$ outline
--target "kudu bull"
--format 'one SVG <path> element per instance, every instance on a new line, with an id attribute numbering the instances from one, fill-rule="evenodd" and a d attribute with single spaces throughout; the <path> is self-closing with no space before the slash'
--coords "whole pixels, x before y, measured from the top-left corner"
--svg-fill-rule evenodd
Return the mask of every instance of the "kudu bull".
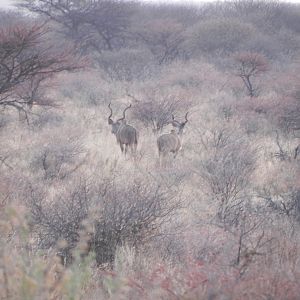
<path id="1" fill-rule="evenodd" d="M 131 104 L 123 110 L 123 117 L 114 122 L 111 118 L 113 113 L 111 107 L 111 103 L 109 103 L 108 107 L 110 110 L 110 114 L 108 118 L 108 124 L 112 126 L 112 131 L 111 131 L 116 137 L 117 142 L 120 146 L 122 153 L 126 154 L 129 147 L 131 150 L 132 154 L 135 154 L 136 152 L 138 141 L 138 135 L 137 131 L 133 126 L 126 124 L 125 114 L 128 109 L 131 108 Z"/>
<path id="2" fill-rule="evenodd" d="M 161 135 L 157 140 L 157 144 L 158 148 L 160 164 L 162 167 L 163 161 L 165 158 L 170 152 L 174 154 L 175 159 L 177 155 L 182 146 L 182 138 L 183 130 L 185 126 L 188 121 L 187 117 L 188 115 L 188 111 L 185 116 L 185 121 L 183 122 L 176 121 L 173 114 L 172 117 L 172 121 L 171 123 L 174 128 L 170 133 Z"/>

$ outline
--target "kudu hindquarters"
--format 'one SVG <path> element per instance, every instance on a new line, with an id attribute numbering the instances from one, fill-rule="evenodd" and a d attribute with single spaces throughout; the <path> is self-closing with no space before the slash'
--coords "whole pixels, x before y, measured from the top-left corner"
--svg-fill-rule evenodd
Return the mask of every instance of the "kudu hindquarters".
<path id="1" fill-rule="evenodd" d="M 157 140 L 157 144 L 160 162 L 160 165 L 162 165 L 164 158 L 170 153 L 174 153 L 174 157 L 175 159 L 182 145 L 182 141 L 181 139 L 183 132 L 183 130 L 185 126 L 188 121 L 187 117 L 188 115 L 188 111 L 185 116 L 185 121 L 183 122 L 176 121 L 174 115 L 172 115 L 172 121 L 171 123 L 174 128 L 170 133 L 159 136 Z"/>
<path id="2" fill-rule="evenodd" d="M 112 113 L 111 103 L 109 103 L 108 107 L 110 111 L 110 114 L 108 118 L 108 124 L 111 125 L 112 131 L 112 132 L 116 137 L 117 142 L 119 145 L 121 149 L 122 153 L 126 154 L 129 148 L 130 148 L 133 155 L 136 151 L 138 142 L 138 135 L 137 131 L 133 126 L 129 125 L 126 124 L 126 118 L 125 114 L 128 109 L 132 107 L 130 105 L 124 109 L 122 118 L 118 119 L 117 121 L 113 121 L 111 117 L 112 117 L 113 111 Z"/>

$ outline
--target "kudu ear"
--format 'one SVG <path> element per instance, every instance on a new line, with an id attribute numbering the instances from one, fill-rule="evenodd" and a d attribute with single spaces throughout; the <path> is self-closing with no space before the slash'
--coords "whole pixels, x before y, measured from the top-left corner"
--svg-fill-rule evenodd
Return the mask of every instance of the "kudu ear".
<path id="1" fill-rule="evenodd" d="M 169 123 L 171 123 L 173 127 L 178 127 L 179 126 L 179 122 L 175 120 L 175 118 L 173 114 L 172 115 L 172 121 Z"/>
<path id="2" fill-rule="evenodd" d="M 178 121 L 172 121 L 171 123 L 173 127 L 179 128 L 181 125 Z"/>

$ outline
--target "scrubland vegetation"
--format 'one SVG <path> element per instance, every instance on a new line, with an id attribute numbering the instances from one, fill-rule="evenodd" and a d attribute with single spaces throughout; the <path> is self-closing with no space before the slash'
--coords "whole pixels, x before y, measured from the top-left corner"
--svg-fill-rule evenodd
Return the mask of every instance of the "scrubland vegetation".
<path id="1" fill-rule="evenodd" d="M 15 11 L 0 11 L 0 299 L 234 299 L 299 299 L 300 287 L 300 5 L 254 0 L 192 5 L 151 4 L 113 0 L 78 1 L 56 0 L 23 0 Z M 131 108 L 126 111 L 126 122 L 138 130 L 138 145 L 136 154 L 123 156 L 108 123 L 110 102 L 113 109 L 113 119 L 121 118 L 123 110 L 131 103 Z M 162 134 L 170 132 L 172 119 L 186 123 L 182 137 L 182 148 L 174 160 L 172 153 L 165 158 L 164 165 L 160 165 L 156 140 Z"/>

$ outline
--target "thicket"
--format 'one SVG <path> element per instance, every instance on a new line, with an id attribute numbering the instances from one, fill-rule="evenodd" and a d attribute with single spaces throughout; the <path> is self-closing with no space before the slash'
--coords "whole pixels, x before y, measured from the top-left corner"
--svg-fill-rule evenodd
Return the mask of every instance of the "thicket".
<path id="1" fill-rule="evenodd" d="M 0 299 L 290 299 L 299 299 L 300 207 L 300 79 L 299 75 L 300 43 L 300 5 L 259 0 L 220 2 L 197 5 L 176 4 L 172 5 L 113 0 L 79 1 L 57 0 L 21 0 L 16 10 L 0 12 Z M 107 123 L 109 102 L 114 109 L 114 117 L 122 114 L 125 107 L 131 106 L 122 122 L 134 126 L 139 134 L 136 157 L 123 157 Z M 173 119 L 183 121 L 189 116 L 181 139 L 182 147 L 175 160 L 170 153 L 163 168 L 159 163 L 156 141 L 159 135 L 171 132 Z"/>

